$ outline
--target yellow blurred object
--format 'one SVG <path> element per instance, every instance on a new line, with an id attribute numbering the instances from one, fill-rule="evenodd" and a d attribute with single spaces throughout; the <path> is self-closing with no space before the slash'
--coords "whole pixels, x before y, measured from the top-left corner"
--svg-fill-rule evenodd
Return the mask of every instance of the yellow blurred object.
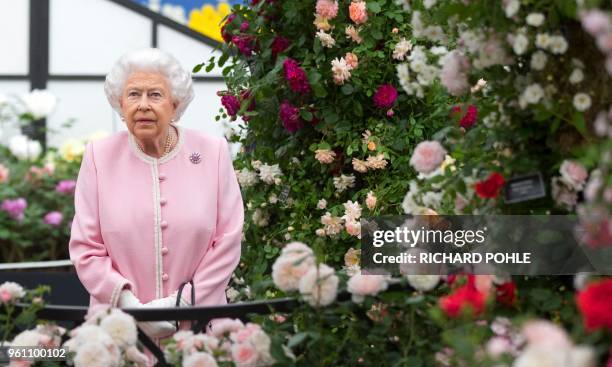
<path id="1" fill-rule="evenodd" d="M 192 10 L 189 16 L 188 27 L 194 30 L 220 42 L 224 42 L 221 33 L 221 29 L 223 20 L 231 11 L 231 7 L 226 3 L 219 3 L 216 9 L 212 5 L 208 4 L 202 6 L 201 10 Z"/>
<path id="2" fill-rule="evenodd" d="M 81 140 L 73 139 L 67 139 L 62 145 L 59 149 L 59 153 L 64 160 L 71 162 L 78 158 L 80 158 L 83 154 L 85 149 L 85 145 Z"/>

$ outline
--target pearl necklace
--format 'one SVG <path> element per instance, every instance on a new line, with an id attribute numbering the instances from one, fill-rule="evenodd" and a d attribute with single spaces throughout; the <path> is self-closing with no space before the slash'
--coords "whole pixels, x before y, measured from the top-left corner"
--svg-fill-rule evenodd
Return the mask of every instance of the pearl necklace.
<path id="1" fill-rule="evenodd" d="M 171 125 L 170 124 L 164 147 L 164 152 L 160 158 L 168 154 L 171 150 L 177 139 L 175 135 L 176 134 L 173 126 Z M 141 151 L 146 154 L 146 153 L 141 145 L 141 144 L 138 143 L 136 144 Z"/>

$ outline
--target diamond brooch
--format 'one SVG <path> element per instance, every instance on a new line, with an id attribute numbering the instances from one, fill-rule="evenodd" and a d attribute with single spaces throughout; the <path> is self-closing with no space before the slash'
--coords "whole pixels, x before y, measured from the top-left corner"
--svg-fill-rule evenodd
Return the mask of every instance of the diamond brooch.
<path id="1" fill-rule="evenodd" d="M 194 164 L 199 164 L 201 161 L 201 157 L 200 153 L 196 152 L 193 152 L 189 157 L 190 162 Z"/>

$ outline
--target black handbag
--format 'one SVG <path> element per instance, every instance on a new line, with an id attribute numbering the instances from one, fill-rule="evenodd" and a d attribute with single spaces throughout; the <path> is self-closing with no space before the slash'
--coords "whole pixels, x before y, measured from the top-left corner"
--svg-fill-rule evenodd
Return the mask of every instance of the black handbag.
<path id="1" fill-rule="evenodd" d="M 191 284 L 191 306 L 195 306 L 195 288 L 193 282 L 193 280 L 188 281 L 190 282 L 185 282 L 181 284 L 178 290 L 176 302 L 176 307 L 180 307 L 180 304 L 182 292 L 185 285 L 190 284 Z M 179 328 L 179 324 L 178 320 L 175 320 L 177 331 Z"/>

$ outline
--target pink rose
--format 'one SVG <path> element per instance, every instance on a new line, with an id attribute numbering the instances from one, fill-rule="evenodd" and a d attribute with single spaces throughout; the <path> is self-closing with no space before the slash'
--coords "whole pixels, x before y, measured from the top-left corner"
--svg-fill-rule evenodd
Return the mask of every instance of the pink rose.
<path id="1" fill-rule="evenodd" d="M 352 2 L 349 8 L 349 14 L 350 18 L 353 22 L 357 24 L 361 24 L 365 23 L 368 19 L 366 4 L 364 1 L 359 1 L 355 2 Z"/>
<path id="2" fill-rule="evenodd" d="M 486 350 L 489 355 L 493 357 L 498 357 L 505 353 L 510 353 L 512 350 L 512 345 L 508 339 L 504 337 L 495 336 L 488 341 L 486 345 Z"/>
<path id="3" fill-rule="evenodd" d="M 10 172 L 8 168 L 1 164 L 0 165 L 0 183 L 3 183 L 8 181 L 9 176 L 9 172 Z"/>
<path id="4" fill-rule="evenodd" d="M 233 345 L 231 351 L 233 361 L 237 367 L 250 366 L 254 366 L 256 362 L 259 358 L 257 351 L 254 346 L 249 343 L 239 343 Z"/>
<path id="5" fill-rule="evenodd" d="M 336 17 L 338 12 L 338 2 L 330 0 L 318 0 L 316 4 L 316 14 L 324 18 L 328 19 L 332 19 Z"/>
<path id="6" fill-rule="evenodd" d="M 11 218 L 21 222 L 24 218 L 24 212 L 27 207 L 27 201 L 23 198 L 20 198 L 12 200 L 10 199 L 5 199 L 2 203 L 0 210 L 7 212 Z"/>
<path id="7" fill-rule="evenodd" d="M 438 141 L 423 141 L 417 145 L 410 160 L 410 163 L 418 172 L 426 174 L 436 170 L 443 162 L 447 152 Z"/>
<path id="8" fill-rule="evenodd" d="M 63 219 L 63 216 L 61 212 L 56 211 L 52 211 L 45 215 L 44 220 L 43 220 L 45 224 L 55 227 L 58 227 L 61 223 Z"/>
<path id="9" fill-rule="evenodd" d="M 543 347 L 549 347 L 561 350 L 567 350 L 572 347 L 572 343 L 567 334 L 566 331 L 559 326 L 547 320 L 535 320 L 527 322 L 523 327 L 522 333 L 530 345 L 535 345 Z"/>
<path id="10" fill-rule="evenodd" d="M 224 318 L 215 321 L 213 332 L 213 336 L 219 338 L 223 336 L 227 333 L 231 333 L 236 331 L 244 327 L 244 325 L 241 321 L 237 319 Z"/>
<path id="11" fill-rule="evenodd" d="M 601 34 L 597 36 L 596 42 L 598 47 L 603 53 L 607 54 L 611 52 L 612 52 L 612 30 L 609 31 Z"/>
<path id="12" fill-rule="evenodd" d="M 457 51 L 453 51 L 442 58 L 441 62 L 443 64 L 440 76 L 441 83 L 447 90 L 450 94 L 457 96 L 464 94 L 468 90 L 470 86 L 467 75 L 467 71 L 469 70 L 469 61 L 466 56 Z"/>
<path id="13" fill-rule="evenodd" d="M 356 274 L 351 277 L 347 283 L 347 289 L 352 295 L 352 300 L 356 303 L 361 303 L 367 295 L 374 296 L 378 294 L 378 293 L 387 289 L 388 285 L 387 279 L 382 275 L 368 275 Z"/>
<path id="14" fill-rule="evenodd" d="M 63 194 L 73 194 L 76 186 L 76 181 L 74 180 L 61 180 L 56 186 L 56 191 Z"/>
<path id="15" fill-rule="evenodd" d="M 356 69 L 358 66 L 358 58 L 355 54 L 351 52 L 347 52 L 345 56 L 345 60 L 350 69 Z"/>
<path id="16" fill-rule="evenodd" d="M 585 30 L 594 36 L 612 28 L 612 25 L 607 15 L 603 11 L 596 9 L 582 13 L 581 18 L 582 25 Z"/>
<path id="17" fill-rule="evenodd" d="M 360 222 L 354 220 L 350 220 L 345 223 L 345 227 L 347 231 L 348 234 L 355 237 L 361 238 L 361 226 Z"/>
<path id="18" fill-rule="evenodd" d="M 559 170 L 562 178 L 562 181 L 572 188 L 576 190 L 582 190 L 585 184 L 588 174 L 586 168 L 579 163 L 574 161 L 565 160 L 562 164 Z"/>

